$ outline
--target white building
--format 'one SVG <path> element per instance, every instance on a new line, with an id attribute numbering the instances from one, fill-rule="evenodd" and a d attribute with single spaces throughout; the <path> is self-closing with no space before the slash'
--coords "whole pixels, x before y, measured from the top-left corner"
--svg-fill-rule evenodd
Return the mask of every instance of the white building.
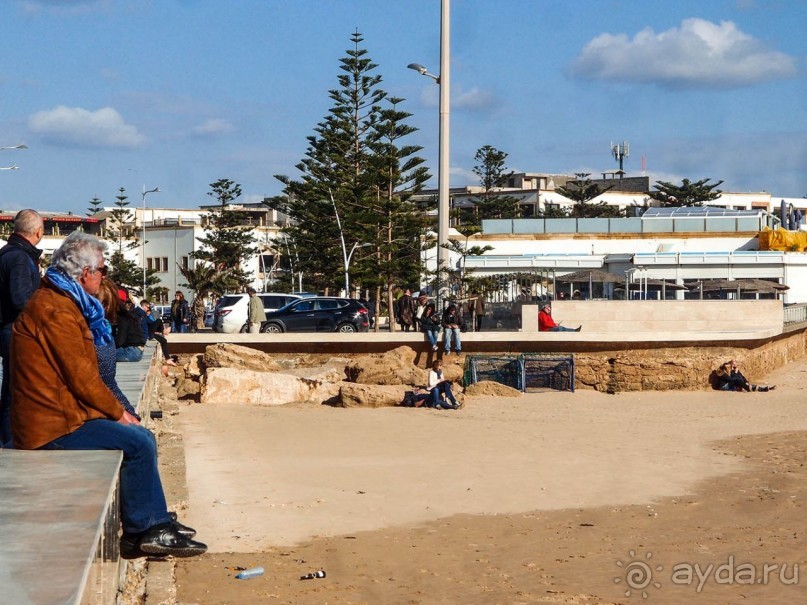
<path id="1" fill-rule="evenodd" d="M 650 211 L 641 218 L 605 219 L 508 219 L 483 221 L 483 232 L 469 239 L 469 245 L 489 245 L 494 249 L 480 256 L 470 256 L 465 259 L 465 267 L 478 277 L 524 273 L 533 273 L 549 283 L 564 275 L 584 269 L 600 269 L 624 277 L 626 281 L 649 279 L 667 280 L 678 285 L 689 285 L 700 280 L 758 278 L 789 286 L 783 294 L 784 303 L 807 302 L 807 255 L 800 252 L 759 251 L 759 230 L 779 223 L 775 217 L 763 210 L 734 211 L 715 208 L 681 208 Z M 554 283 L 547 291 L 533 294 L 552 294 L 563 290 Z M 461 258 L 453 254 L 450 265 L 460 269 Z M 678 290 L 672 295 L 682 299 L 686 296 L 686 290 Z M 434 269 L 434 255 L 428 254 L 429 268 Z M 598 296 L 597 292 L 587 292 L 586 296 Z M 612 295 L 613 286 L 605 290 Z M 454 231 L 452 238 L 462 236 Z"/>

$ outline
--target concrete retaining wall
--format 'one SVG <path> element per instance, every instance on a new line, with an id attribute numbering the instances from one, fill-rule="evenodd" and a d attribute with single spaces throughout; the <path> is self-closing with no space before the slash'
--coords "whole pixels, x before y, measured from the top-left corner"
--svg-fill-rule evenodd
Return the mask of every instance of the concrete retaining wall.
<path id="1" fill-rule="evenodd" d="M 697 333 L 753 333 L 758 337 L 775 336 L 783 331 L 783 306 L 780 300 L 736 300 L 640 301 L 610 301 L 555 301 L 552 305 L 552 315 L 555 321 L 567 327 L 582 326 L 583 332 L 609 334 L 620 333 L 628 335 L 640 333 L 671 334 L 684 332 Z M 538 332 L 539 305 L 525 304 L 522 308 L 522 332 Z"/>

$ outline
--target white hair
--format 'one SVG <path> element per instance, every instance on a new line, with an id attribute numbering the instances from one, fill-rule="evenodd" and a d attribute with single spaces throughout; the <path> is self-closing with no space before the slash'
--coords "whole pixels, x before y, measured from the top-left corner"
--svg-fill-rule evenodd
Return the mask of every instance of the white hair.
<path id="1" fill-rule="evenodd" d="M 85 266 L 93 270 L 97 269 L 103 263 L 103 256 L 108 244 L 95 236 L 81 231 L 74 231 L 67 237 L 63 243 L 52 255 L 51 265 L 61 270 L 70 277 L 77 280 L 80 276 Z"/>

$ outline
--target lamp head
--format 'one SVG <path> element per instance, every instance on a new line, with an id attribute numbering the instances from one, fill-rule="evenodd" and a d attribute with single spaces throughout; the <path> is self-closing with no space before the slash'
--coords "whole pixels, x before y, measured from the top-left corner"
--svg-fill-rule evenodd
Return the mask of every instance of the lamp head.
<path id="1" fill-rule="evenodd" d="M 410 63 L 407 67 L 416 71 L 422 75 L 426 74 L 428 70 L 427 69 L 426 67 L 420 64 L 416 63 Z"/>

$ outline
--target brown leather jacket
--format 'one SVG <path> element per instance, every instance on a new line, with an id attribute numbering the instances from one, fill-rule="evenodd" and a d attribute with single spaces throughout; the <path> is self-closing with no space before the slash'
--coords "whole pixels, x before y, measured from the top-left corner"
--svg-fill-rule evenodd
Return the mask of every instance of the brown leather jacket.
<path id="1" fill-rule="evenodd" d="M 92 334 L 75 301 L 44 279 L 40 288 L 35 291 L 14 324 L 11 347 L 12 397 L 12 429 L 15 447 L 21 449 L 36 449 L 63 435 L 73 432 L 88 420 L 102 418 L 117 420 L 123 415 L 123 408 L 101 379 Z"/>

